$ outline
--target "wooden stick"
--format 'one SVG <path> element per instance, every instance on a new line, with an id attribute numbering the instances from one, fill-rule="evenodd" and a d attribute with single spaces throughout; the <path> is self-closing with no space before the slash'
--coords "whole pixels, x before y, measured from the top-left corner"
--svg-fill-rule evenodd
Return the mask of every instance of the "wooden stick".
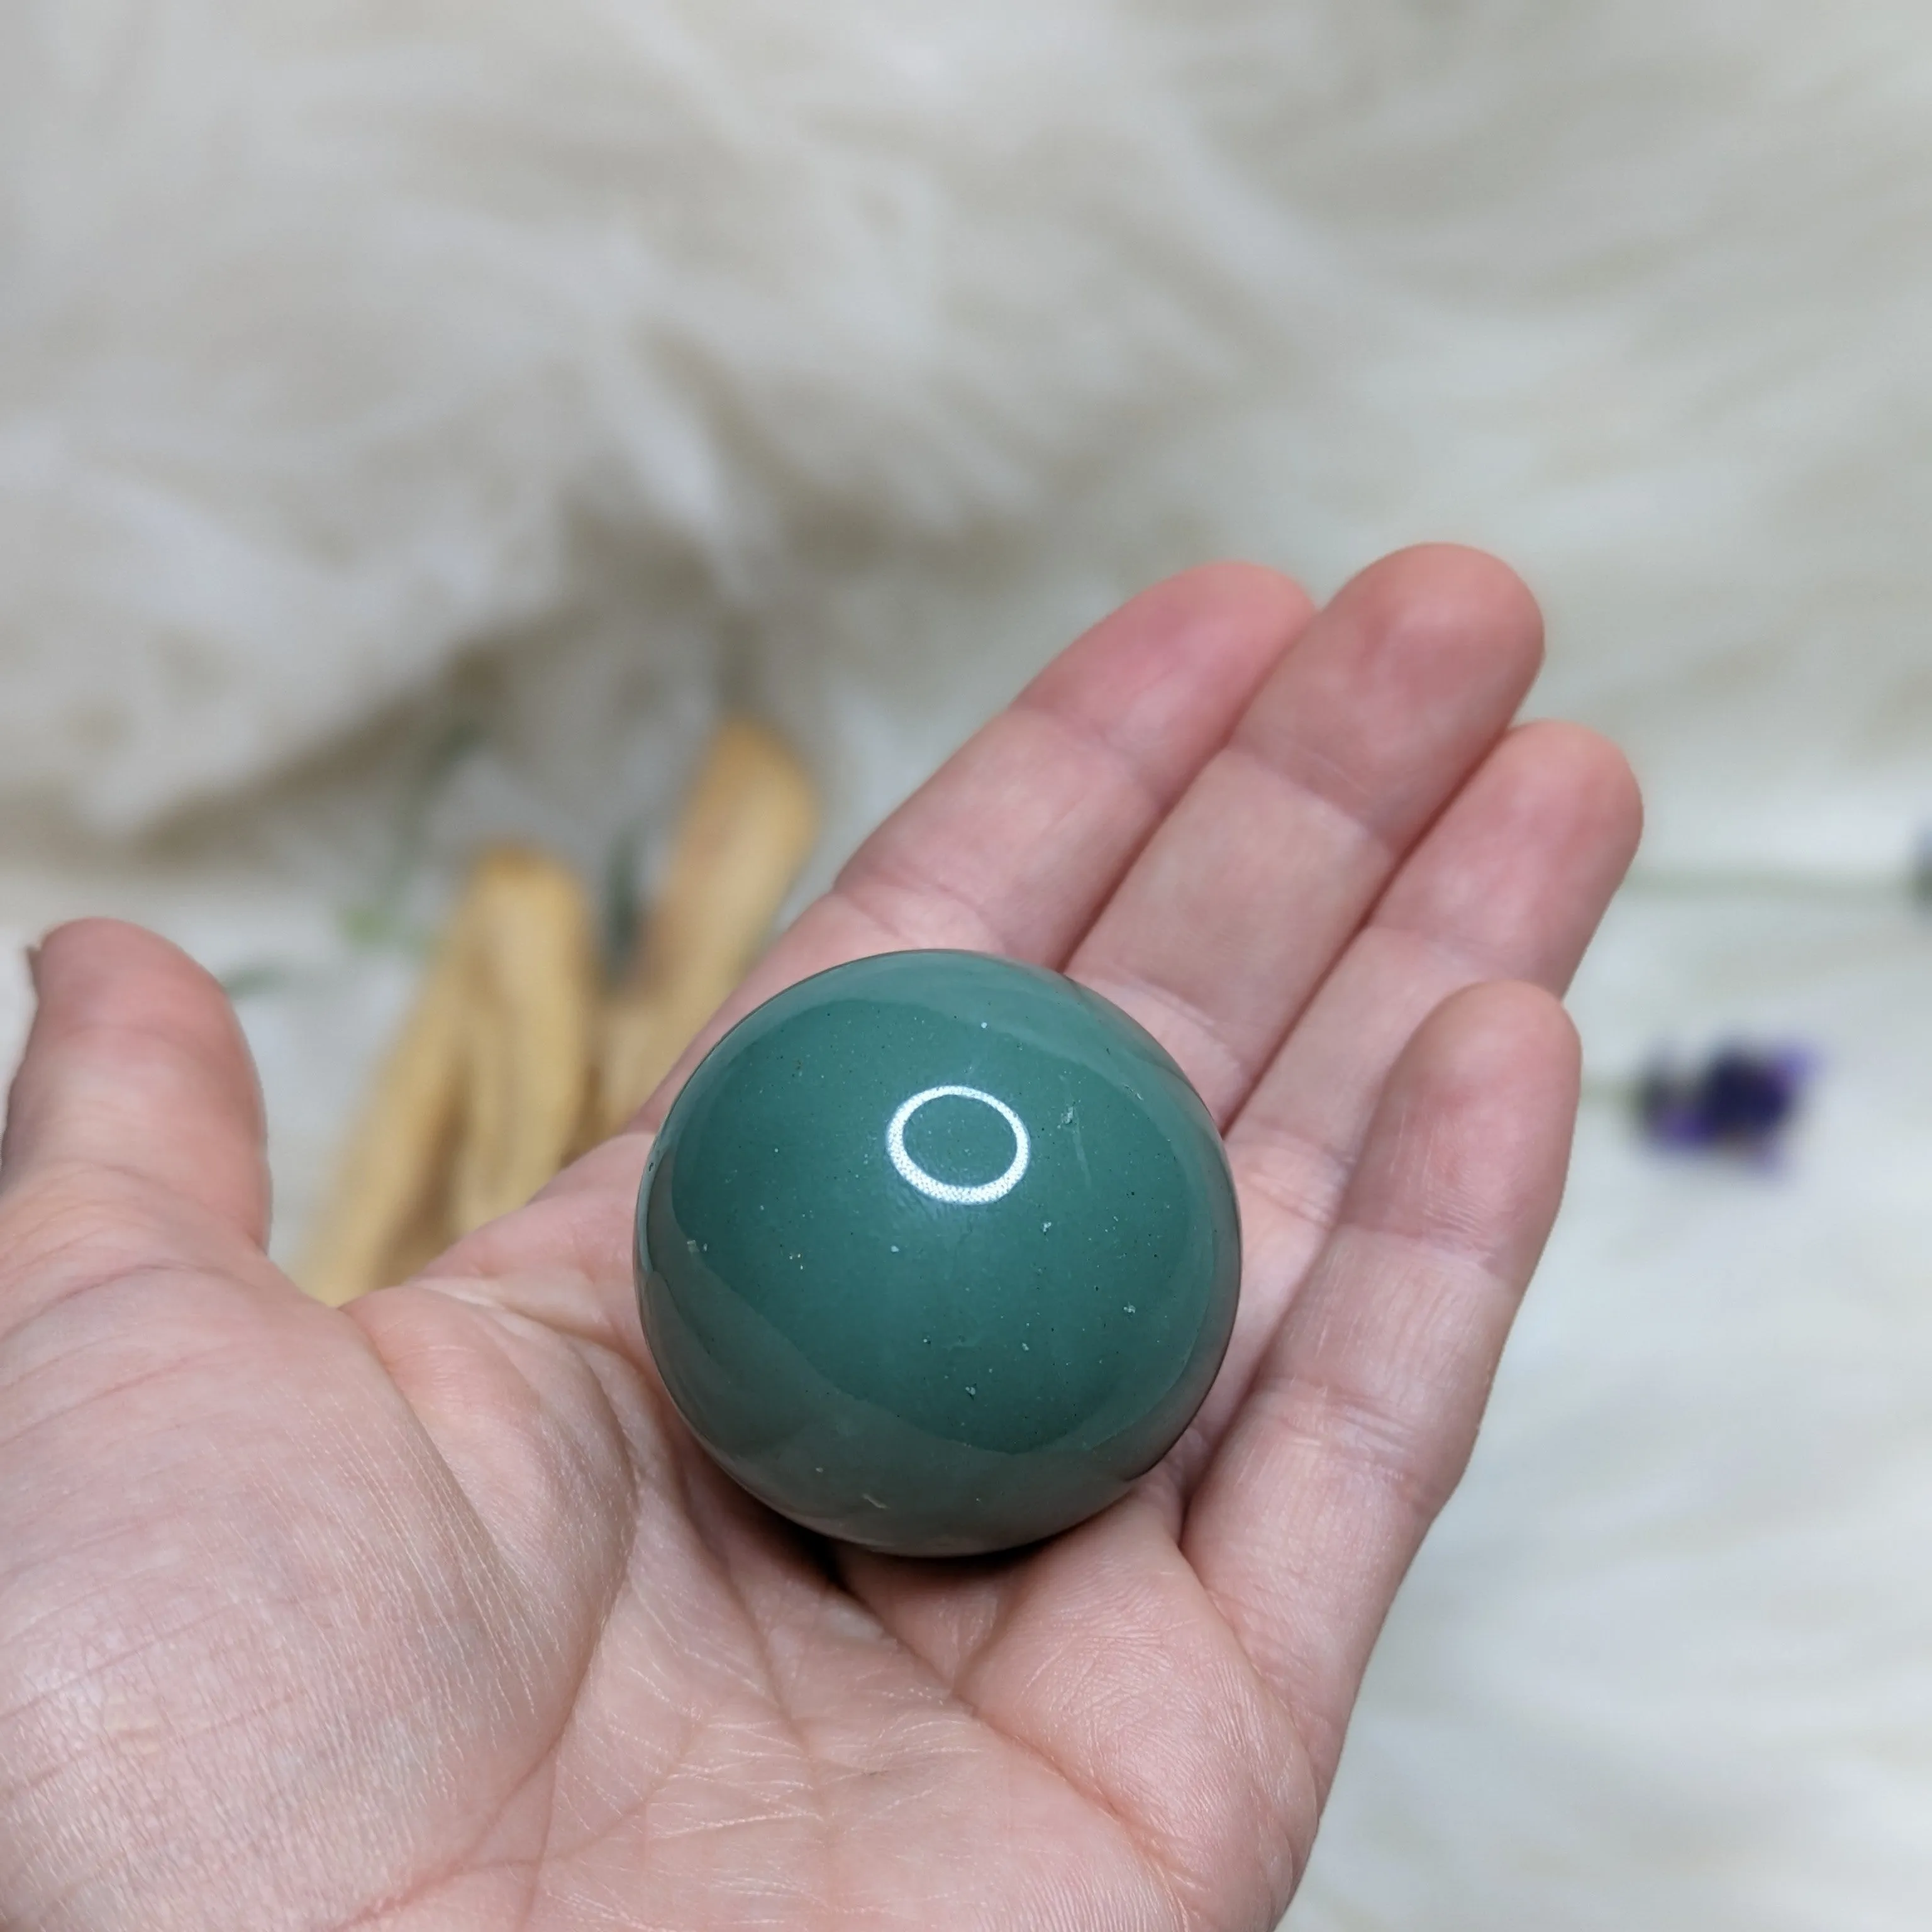
<path id="1" fill-rule="evenodd" d="M 650 1095 L 706 1021 L 735 988 L 758 955 L 816 838 L 819 814 L 812 782 L 788 747 L 769 730 L 744 720 L 731 720 L 720 728 L 680 820 L 664 886 L 652 910 L 644 944 L 631 977 L 607 1004 L 595 1098 L 586 1126 L 591 1142 L 620 1131 Z"/>
<path id="2" fill-rule="evenodd" d="M 352 1131 L 334 1186 L 294 1274 L 311 1296 L 336 1306 L 402 1275 L 389 1272 L 403 1248 L 432 1241 L 443 1220 L 445 1173 L 461 1096 L 464 1028 L 470 998 L 473 886 L 447 926 L 416 1001 Z"/>
<path id="3" fill-rule="evenodd" d="M 310 1293 L 334 1306 L 404 1279 L 461 1234 L 525 1201 L 563 1164 L 584 1106 L 594 1028 L 595 988 L 591 919 L 582 886 L 567 869 L 532 852 L 503 847 L 479 860 L 442 938 L 422 990 L 352 1135 L 338 1181 L 296 1275 Z"/>
<path id="4" fill-rule="evenodd" d="M 454 1158 L 449 1195 L 452 1232 L 458 1237 L 524 1204 L 556 1173 L 570 1155 L 586 1102 L 595 1027 L 596 988 L 593 930 L 585 891 L 574 873 L 530 851 L 502 849 L 488 856 L 479 869 L 472 959 L 472 998 L 465 1041 L 465 1106 Z"/>

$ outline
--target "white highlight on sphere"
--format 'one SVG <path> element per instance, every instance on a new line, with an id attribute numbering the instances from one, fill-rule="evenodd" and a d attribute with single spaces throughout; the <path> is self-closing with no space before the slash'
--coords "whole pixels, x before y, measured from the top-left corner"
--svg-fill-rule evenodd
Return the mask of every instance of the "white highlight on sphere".
<path id="1" fill-rule="evenodd" d="M 1027 1128 L 1016 1113 L 1005 1102 L 982 1090 L 961 1085 L 941 1085 L 922 1090 L 904 1102 L 892 1118 L 886 1134 L 886 1148 L 894 1167 L 908 1184 L 930 1198 L 952 1204 L 982 1204 L 1001 1198 L 1016 1186 L 1030 1164 L 1030 1144 Z M 994 1180 L 980 1185 L 961 1185 L 943 1181 L 920 1166 L 905 1148 L 904 1132 L 913 1116 L 928 1102 L 949 1096 L 974 1100 L 994 1109 L 1006 1120 L 1015 1138 L 1015 1154 L 1007 1168 Z"/>

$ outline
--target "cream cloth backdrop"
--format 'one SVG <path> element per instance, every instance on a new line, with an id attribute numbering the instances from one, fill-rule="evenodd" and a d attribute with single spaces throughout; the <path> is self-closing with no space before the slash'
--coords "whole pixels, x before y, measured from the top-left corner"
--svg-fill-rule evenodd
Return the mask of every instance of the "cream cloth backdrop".
<path id="1" fill-rule="evenodd" d="M 1932 932 L 1901 890 L 1916 824 L 1931 818 L 1932 21 L 1908 1 L 986 0 L 970 8 L 829 0 L 17 0 L 0 12 L 0 922 L 17 938 L 83 908 L 144 917 L 234 975 L 268 1088 L 286 1252 L 414 965 L 368 935 L 431 919 L 463 853 L 488 834 L 538 836 L 594 869 L 633 833 L 649 855 L 721 704 L 753 704 L 800 740 L 830 795 L 820 880 L 860 830 L 1078 625 L 1171 566 L 1231 551 L 1282 564 L 1321 590 L 1393 543 L 1448 536 L 1508 554 L 1544 596 L 1553 644 L 1538 707 L 1588 718 L 1630 747 L 1652 800 L 1649 868 L 1804 868 L 1862 892 L 1628 894 L 1575 996 L 1594 1075 L 1614 1083 L 1663 1040 L 1802 1036 L 1824 1058 L 1817 1105 L 1780 1172 L 1713 1170 L 1645 1154 L 1608 1102 L 1587 1109 L 1572 1192 L 1468 1482 L 1421 1560 L 1377 1657 L 1316 1861 L 1289 1922 L 1303 1932 L 1918 1928 L 1932 1883 Z"/>

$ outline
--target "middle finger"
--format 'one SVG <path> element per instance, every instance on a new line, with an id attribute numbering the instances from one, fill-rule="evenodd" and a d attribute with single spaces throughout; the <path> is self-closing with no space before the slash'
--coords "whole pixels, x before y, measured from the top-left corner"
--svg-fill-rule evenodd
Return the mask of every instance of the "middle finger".
<path id="1" fill-rule="evenodd" d="M 1482 553 L 1432 545 L 1397 554 L 1365 571 L 1338 592 L 1261 688 L 1228 744 L 1207 765 L 1139 856 L 1066 969 L 1130 1012 L 1173 1053 L 1221 1123 L 1231 1118 L 1405 854 L 1504 731 L 1535 676 L 1541 653 L 1540 614 L 1519 578 Z"/>

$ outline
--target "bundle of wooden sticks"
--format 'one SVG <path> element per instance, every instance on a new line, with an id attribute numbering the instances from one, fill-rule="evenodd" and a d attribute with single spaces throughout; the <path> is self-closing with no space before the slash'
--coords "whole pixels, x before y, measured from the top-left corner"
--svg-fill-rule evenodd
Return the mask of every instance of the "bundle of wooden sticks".
<path id="1" fill-rule="evenodd" d="M 542 854 L 501 846 L 482 855 L 442 935 L 418 997 L 353 1133 L 338 1180 L 296 1274 L 309 1292 L 332 1305 L 402 1280 L 461 1234 L 524 1203 L 576 1154 L 622 1128 L 754 960 L 814 842 L 818 813 L 811 784 L 787 747 L 759 726 L 734 721 L 716 739 L 679 823 L 665 880 L 626 976 L 614 987 L 604 984 L 588 891 L 575 873 Z"/>

